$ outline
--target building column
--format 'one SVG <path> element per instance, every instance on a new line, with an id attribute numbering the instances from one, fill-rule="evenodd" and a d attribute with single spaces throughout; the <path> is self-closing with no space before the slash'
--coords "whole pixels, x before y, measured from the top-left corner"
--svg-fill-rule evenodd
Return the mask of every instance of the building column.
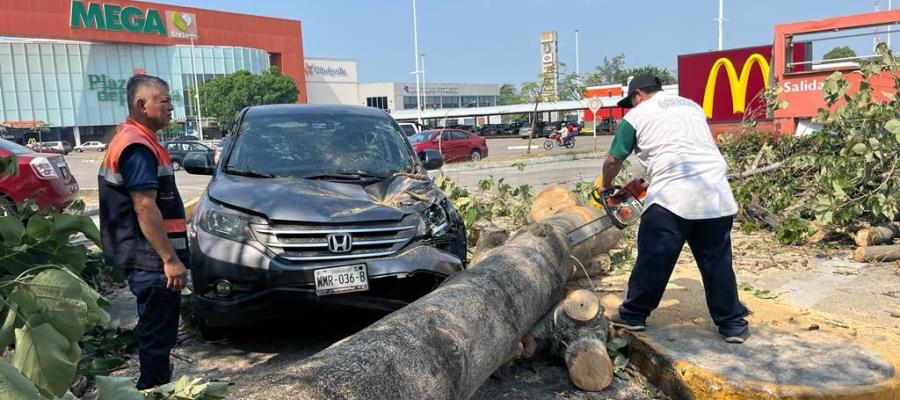
<path id="1" fill-rule="evenodd" d="M 81 144 L 80 130 L 77 126 L 73 128 L 73 132 L 75 144 L 73 145 L 77 146 L 80 146 Z"/>

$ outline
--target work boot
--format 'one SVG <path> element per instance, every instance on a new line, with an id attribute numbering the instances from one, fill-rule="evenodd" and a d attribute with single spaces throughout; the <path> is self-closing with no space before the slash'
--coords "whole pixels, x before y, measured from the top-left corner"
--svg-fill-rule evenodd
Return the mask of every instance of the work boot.
<path id="1" fill-rule="evenodd" d="M 644 321 L 627 320 L 623 318 L 617 313 L 611 319 L 611 323 L 614 327 L 636 332 L 646 330 L 646 325 Z"/>

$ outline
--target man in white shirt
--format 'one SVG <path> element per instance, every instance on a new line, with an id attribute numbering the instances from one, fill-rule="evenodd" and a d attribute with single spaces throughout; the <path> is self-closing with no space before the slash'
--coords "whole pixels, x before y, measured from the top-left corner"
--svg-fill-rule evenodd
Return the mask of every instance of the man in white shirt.
<path id="1" fill-rule="evenodd" d="M 742 343 L 749 337 L 748 310 L 739 300 L 732 260 L 730 232 L 737 207 L 727 180 L 726 165 L 710 133 L 705 116 L 700 106 L 688 99 L 662 92 L 660 79 L 652 75 L 646 74 L 635 77 L 629 84 L 627 97 L 618 103 L 620 107 L 631 108 L 619 125 L 613 142 L 603 166 L 601 191 L 611 190 L 613 180 L 619 172 L 625 159 L 633 152 L 642 166 L 647 169 L 650 181 L 638 235 L 638 256 L 628 283 L 627 297 L 612 320 L 614 326 L 636 331 L 645 330 L 645 320 L 658 305 L 685 242 L 689 245 L 700 270 L 709 311 L 721 334 L 728 343 Z"/>

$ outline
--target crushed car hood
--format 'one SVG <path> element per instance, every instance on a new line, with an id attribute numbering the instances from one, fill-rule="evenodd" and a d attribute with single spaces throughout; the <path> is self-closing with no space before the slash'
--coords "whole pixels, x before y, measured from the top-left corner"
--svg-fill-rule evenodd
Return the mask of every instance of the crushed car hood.
<path id="1" fill-rule="evenodd" d="M 231 175 L 222 173 L 217 175 L 208 188 L 209 196 L 216 201 L 264 216 L 271 220 L 322 223 L 354 223 L 372 221 L 399 221 L 407 214 L 420 213 L 441 199 L 443 195 L 430 181 L 399 175 L 382 181 L 365 184 L 337 182 L 296 178 L 254 178 Z"/>

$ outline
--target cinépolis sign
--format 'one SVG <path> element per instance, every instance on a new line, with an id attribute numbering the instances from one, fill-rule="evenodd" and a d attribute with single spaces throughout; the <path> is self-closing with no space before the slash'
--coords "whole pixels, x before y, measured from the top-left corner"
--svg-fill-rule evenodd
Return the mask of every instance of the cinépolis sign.
<path id="1" fill-rule="evenodd" d="M 71 4 L 70 21 L 70 27 L 75 28 L 160 35 L 183 39 L 197 39 L 196 17 L 194 14 L 167 10 L 163 12 L 153 8 L 143 8 L 132 6 L 122 6 L 111 3 L 102 3 L 73 0 Z"/>

